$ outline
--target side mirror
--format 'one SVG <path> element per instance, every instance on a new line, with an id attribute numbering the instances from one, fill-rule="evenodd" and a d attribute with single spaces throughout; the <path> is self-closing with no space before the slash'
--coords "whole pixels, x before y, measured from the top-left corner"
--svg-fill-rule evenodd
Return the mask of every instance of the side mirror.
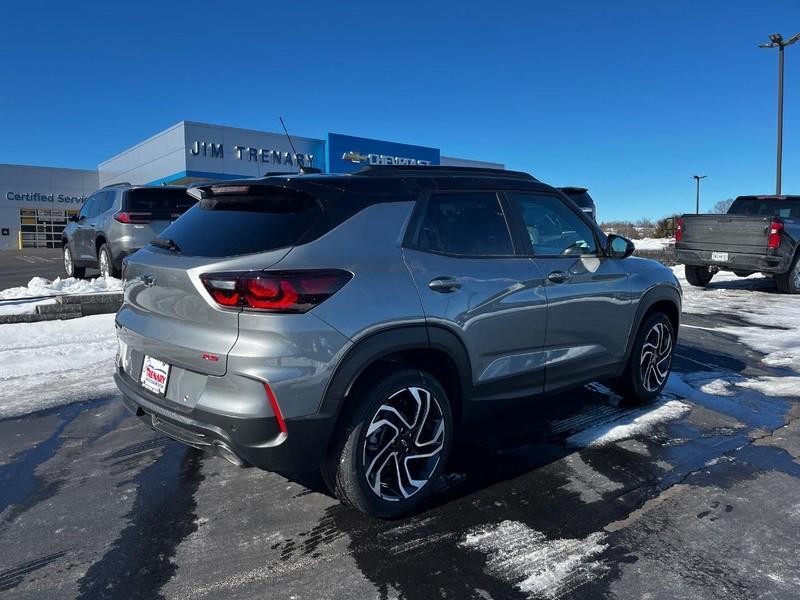
<path id="1" fill-rule="evenodd" d="M 635 250 L 635 246 L 633 242 L 624 237 L 615 234 L 611 234 L 607 236 L 606 252 L 609 256 L 617 258 L 626 258 L 633 254 Z"/>
<path id="2" fill-rule="evenodd" d="M 78 216 L 76 215 L 72 215 L 69 217 L 69 221 L 72 222 L 78 222 L 79 220 Z"/>

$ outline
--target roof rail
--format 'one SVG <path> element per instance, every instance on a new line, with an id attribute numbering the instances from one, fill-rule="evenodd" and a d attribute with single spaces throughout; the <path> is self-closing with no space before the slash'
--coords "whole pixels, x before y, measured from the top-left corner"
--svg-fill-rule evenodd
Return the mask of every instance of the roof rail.
<path id="1" fill-rule="evenodd" d="M 129 182 L 120 182 L 118 183 L 110 184 L 102 187 L 101 189 L 104 189 L 116 187 L 130 187 L 133 185 Z"/>
<path id="2" fill-rule="evenodd" d="M 369 165 L 351 174 L 359 176 L 414 176 L 419 177 L 442 176 L 477 176 L 492 177 L 515 178 L 535 180 L 533 176 L 527 173 L 502 169 L 435 165 Z"/>

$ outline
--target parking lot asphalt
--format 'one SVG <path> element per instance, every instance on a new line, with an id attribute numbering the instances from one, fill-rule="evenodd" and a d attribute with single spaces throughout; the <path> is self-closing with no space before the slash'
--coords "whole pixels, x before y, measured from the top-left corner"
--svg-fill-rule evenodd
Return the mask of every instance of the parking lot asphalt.
<path id="1" fill-rule="evenodd" d="M 27 248 L 20 250 L 6 250 L 0 251 L 0 291 L 12 287 L 25 286 L 34 277 L 44 277 L 52 280 L 58 277 L 65 277 L 61 249 L 35 248 Z"/>
<path id="2" fill-rule="evenodd" d="M 326 494 L 315 475 L 283 475 L 235 467 L 166 439 L 128 415 L 115 395 L 0 422 L 0 598 L 398 598 L 428 600 L 432 598 L 797 598 L 800 593 L 800 409 L 793 390 L 778 392 L 741 382 L 788 381 L 798 373 L 762 362 L 763 355 L 728 331 L 765 329 L 744 319 L 734 302 L 711 314 L 685 314 L 671 382 L 662 399 L 637 411 L 621 408 L 606 388 L 596 385 L 520 407 L 461 440 L 439 493 L 419 515 L 396 521 L 374 520 L 345 507 Z M 776 299 L 774 288 L 757 281 L 713 284 L 748 302 Z M 630 425 L 620 437 L 606 435 L 618 424 Z"/>

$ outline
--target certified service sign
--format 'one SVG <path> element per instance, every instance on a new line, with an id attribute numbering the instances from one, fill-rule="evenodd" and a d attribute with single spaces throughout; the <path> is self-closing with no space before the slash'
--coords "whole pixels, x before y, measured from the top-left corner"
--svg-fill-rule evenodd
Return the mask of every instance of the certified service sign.
<path id="1" fill-rule="evenodd" d="M 328 171 L 333 173 L 352 172 L 370 165 L 440 165 L 440 149 L 358 137 L 339 134 L 329 133 L 327 144 L 327 161 Z"/>

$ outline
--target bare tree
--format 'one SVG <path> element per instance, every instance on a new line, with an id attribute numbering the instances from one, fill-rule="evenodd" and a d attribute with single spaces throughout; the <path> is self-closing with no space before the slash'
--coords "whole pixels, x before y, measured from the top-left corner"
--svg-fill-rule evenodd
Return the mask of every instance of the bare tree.
<path id="1" fill-rule="evenodd" d="M 723 214 L 727 213 L 734 200 L 733 198 L 726 199 L 716 202 L 711 211 L 712 213 L 717 214 Z"/>

